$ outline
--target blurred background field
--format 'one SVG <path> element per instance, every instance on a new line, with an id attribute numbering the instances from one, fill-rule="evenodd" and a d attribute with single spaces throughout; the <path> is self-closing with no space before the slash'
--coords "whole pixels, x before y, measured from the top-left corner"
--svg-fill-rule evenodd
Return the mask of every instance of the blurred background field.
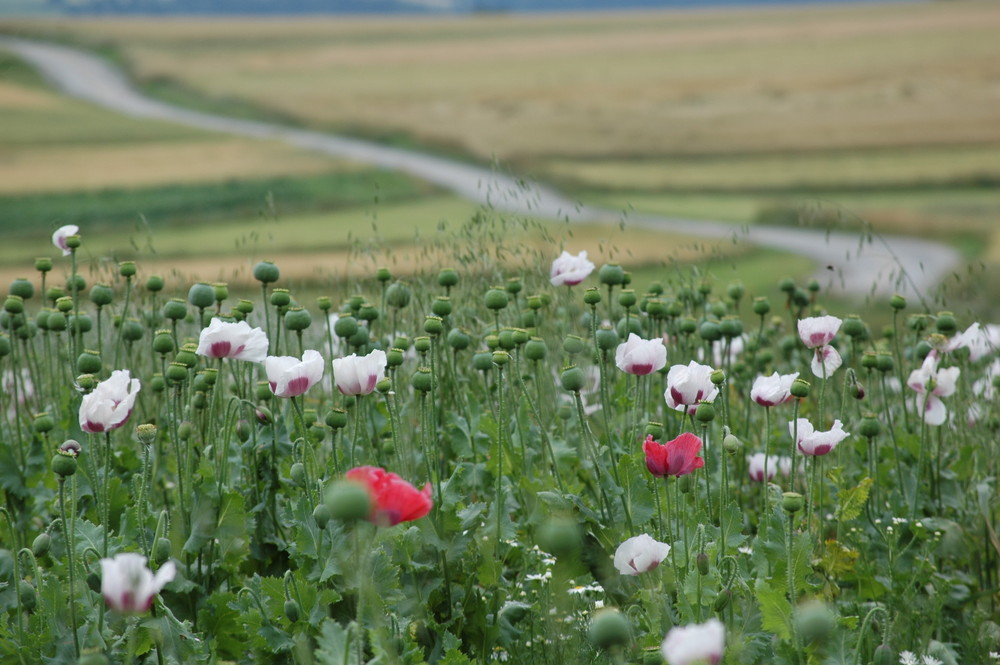
<path id="1" fill-rule="evenodd" d="M 991 1 L 949 2 L 575 14 L 403 17 L 10 19 L 0 22 L 2 32 L 54 39 L 98 50 L 124 67 L 147 93 L 185 106 L 339 132 L 503 168 L 554 185 L 585 203 L 664 215 L 747 224 L 814 224 L 931 236 L 954 244 L 988 275 L 1000 258 L 1000 44 L 1000 6 Z M 70 221 L 87 227 L 91 255 L 127 257 L 142 234 L 153 229 L 160 261 L 207 261 L 206 279 L 231 278 L 255 259 L 243 250 L 303 259 L 328 253 L 330 276 L 345 274 L 341 259 L 364 247 L 374 264 L 394 256 L 407 266 L 434 234 L 443 238 L 471 220 L 475 207 L 410 178 L 269 144 L 118 116 L 59 96 L 21 63 L 6 55 L 0 61 L 0 182 L 1 232 L 44 253 L 45 230 Z M 803 279 L 815 269 L 811 262 L 725 243 L 702 243 L 632 228 L 626 224 L 572 231 L 563 224 L 537 222 L 536 242 L 590 250 L 597 260 L 619 260 L 644 275 L 703 256 L 712 257 L 721 282 L 738 273 L 750 288 L 765 288 L 787 274 Z M 981 286 L 949 294 L 980 308 L 987 303 Z M 3 270 L 25 262 L 19 251 L 0 251 Z"/>

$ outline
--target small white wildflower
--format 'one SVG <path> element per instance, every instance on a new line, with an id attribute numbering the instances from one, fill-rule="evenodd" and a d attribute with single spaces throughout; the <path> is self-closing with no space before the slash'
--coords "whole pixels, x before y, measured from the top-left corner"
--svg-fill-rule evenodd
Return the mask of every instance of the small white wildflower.
<path id="1" fill-rule="evenodd" d="M 943 665 L 942 661 L 941 661 L 934 657 L 927 654 L 923 654 L 921 662 L 925 665 Z"/>
<path id="2" fill-rule="evenodd" d="M 748 546 L 741 546 L 737 548 L 739 552 L 748 555 L 752 555 L 753 551 L 752 547 Z"/>
<path id="3" fill-rule="evenodd" d="M 899 665 L 919 665 L 916 655 L 909 651 L 905 650 L 899 653 Z M 876 522 L 880 522 L 877 519 Z"/>
<path id="4" fill-rule="evenodd" d="M 602 609 L 604 606 L 604 601 L 599 599 L 594 601 L 595 609 Z"/>
<path id="5" fill-rule="evenodd" d="M 1000 660 L 1000 652 L 994 652 L 990 651 L 989 654 L 990 658 L 994 659 L 995 660 Z"/>

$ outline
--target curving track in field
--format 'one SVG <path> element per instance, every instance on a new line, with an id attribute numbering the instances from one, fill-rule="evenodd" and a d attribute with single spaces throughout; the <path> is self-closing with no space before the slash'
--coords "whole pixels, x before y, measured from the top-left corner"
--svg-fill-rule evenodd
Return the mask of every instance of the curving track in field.
<path id="1" fill-rule="evenodd" d="M 573 221 L 618 221 L 621 212 L 580 205 L 550 188 L 508 174 L 426 154 L 345 137 L 266 122 L 250 121 L 190 110 L 144 96 L 115 67 L 99 57 L 79 49 L 31 40 L 0 37 L 0 46 L 35 66 L 52 84 L 65 93 L 127 115 L 174 122 L 211 131 L 281 141 L 306 149 L 411 174 L 476 202 L 504 212 Z M 709 238 L 731 238 L 806 256 L 821 264 L 816 277 L 831 291 L 853 296 L 884 295 L 897 291 L 910 295 L 929 292 L 962 263 L 959 253 L 952 247 L 923 239 L 899 236 L 867 238 L 855 233 L 781 227 L 737 226 L 725 223 L 629 213 L 627 223 Z M 780 265 L 775 266 L 775 279 L 785 274 Z"/>

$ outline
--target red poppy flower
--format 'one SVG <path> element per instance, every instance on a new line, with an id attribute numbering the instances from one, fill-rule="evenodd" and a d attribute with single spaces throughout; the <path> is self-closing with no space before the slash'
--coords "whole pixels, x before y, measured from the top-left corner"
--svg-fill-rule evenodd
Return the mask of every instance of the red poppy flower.
<path id="1" fill-rule="evenodd" d="M 677 438 L 662 444 L 655 441 L 652 436 L 648 436 L 643 445 L 647 467 L 654 476 L 679 476 L 688 474 L 704 466 L 704 460 L 698 455 L 703 441 L 692 433 L 683 433 Z"/>
<path id="2" fill-rule="evenodd" d="M 420 491 L 394 473 L 388 472 L 381 468 L 365 466 L 352 469 L 346 473 L 346 478 L 362 483 L 368 489 L 372 499 L 373 507 L 369 520 L 381 526 L 393 526 L 399 523 L 418 519 L 428 514 L 432 507 L 430 482 Z"/>

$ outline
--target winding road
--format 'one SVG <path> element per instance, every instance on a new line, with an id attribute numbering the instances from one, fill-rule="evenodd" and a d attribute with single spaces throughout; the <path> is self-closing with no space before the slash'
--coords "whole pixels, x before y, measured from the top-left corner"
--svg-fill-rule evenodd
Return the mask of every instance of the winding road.
<path id="1" fill-rule="evenodd" d="M 250 121 L 190 110 L 144 96 L 132 86 L 123 73 L 98 56 L 78 49 L 43 42 L 0 36 L 0 46 L 35 66 L 45 78 L 64 93 L 130 116 L 162 120 L 218 132 L 285 142 L 301 148 L 411 174 L 475 202 L 503 212 L 576 222 L 617 222 L 623 216 L 620 211 L 580 205 L 548 187 L 499 172 L 430 155 L 354 139 L 266 122 Z M 821 265 L 816 276 L 830 292 L 853 296 L 928 293 L 962 263 L 958 250 L 943 244 L 911 237 L 889 236 L 866 238 L 856 233 L 826 231 L 815 229 L 759 226 L 736 226 L 732 224 L 630 213 L 626 223 L 707 238 L 727 238 L 791 252 L 813 259 Z M 776 266 L 775 279 L 784 276 L 780 266 Z"/>

